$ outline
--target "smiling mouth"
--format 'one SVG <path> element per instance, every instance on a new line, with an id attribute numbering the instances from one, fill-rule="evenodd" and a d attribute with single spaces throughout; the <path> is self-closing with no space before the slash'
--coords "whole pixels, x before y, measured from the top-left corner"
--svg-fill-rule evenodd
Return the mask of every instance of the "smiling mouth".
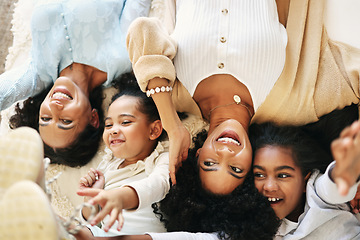
<path id="1" fill-rule="evenodd" d="M 57 89 L 59 88 L 55 89 L 51 97 L 51 98 L 55 99 L 59 99 L 60 101 L 60 99 L 73 100 L 73 98 L 69 91 L 65 89 Z"/>
<path id="2" fill-rule="evenodd" d="M 222 133 L 218 139 L 216 141 L 218 142 L 232 144 L 238 146 L 242 145 L 241 144 L 238 136 L 235 132 L 231 131 L 227 131 L 223 133 Z"/>
<path id="3" fill-rule="evenodd" d="M 115 140 L 111 140 L 110 143 L 112 145 L 119 144 L 125 142 L 124 140 L 118 139 L 113 139 Z"/>
<path id="4" fill-rule="evenodd" d="M 282 201 L 283 199 L 280 198 L 268 197 L 268 202 L 269 200 L 270 204 L 276 204 Z"/>

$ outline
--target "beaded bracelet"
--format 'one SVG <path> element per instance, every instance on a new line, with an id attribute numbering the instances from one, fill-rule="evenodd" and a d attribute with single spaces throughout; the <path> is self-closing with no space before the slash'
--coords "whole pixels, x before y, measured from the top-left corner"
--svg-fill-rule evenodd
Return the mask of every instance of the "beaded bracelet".
<path id="1" fill-rule="evenodd" d="M 146 93 L 147 97 L 149 97 L 154 94 L 156 93 L 163 92 L 170 92 L 172 91 L 172 87 L 168 86 L 160 86 L 162 87 L 158 87 L 151 89 L 147 90 Z"/>

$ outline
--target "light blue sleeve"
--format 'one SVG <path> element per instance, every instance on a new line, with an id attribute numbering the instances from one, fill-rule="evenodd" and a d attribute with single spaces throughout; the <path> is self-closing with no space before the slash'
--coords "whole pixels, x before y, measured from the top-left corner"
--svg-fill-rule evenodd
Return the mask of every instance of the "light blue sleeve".
<path id="1" fill-rule="evenodd" d="M 7 71 L 0 75 L 0 110 L 3 110 L 9 107 L 14 103 L 18 101 L 26 99 L 39 93 L 52 83 L 41 81 L 37 75 L 33 64 L 31 62 L 29 65 L 25 64 L 11 70 Z"/>
<path id="2" fill-rule="evenodd" d="M 124 6 L 122 13 L 120 17 L 120 25 L 122 32 L 126 34 L 123 36 L 126 36 L 127 32 L 129 26 L 132 22 L 134 20 L 138 17 L 146 17 L 150 14 L 149 13 L 151 5 L 151 0 L 126 0 Z"/>

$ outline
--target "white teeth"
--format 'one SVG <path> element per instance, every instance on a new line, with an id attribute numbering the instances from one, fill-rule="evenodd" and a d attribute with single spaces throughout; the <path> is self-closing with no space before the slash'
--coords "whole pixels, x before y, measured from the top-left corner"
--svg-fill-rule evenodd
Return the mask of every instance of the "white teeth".
<path id="1" fill-rule="evenodd" d="M 55 92 L 57 93 L 54 93 L 52 97 L 55 98 L 62 98 L 71 99 L 69 100 L 73 99 L 68 95 L 64 93 L 60 92 Z"/>
<path id="2" fill-rule="evenodd" d="M 278 198 L 270 198 L 269 196 L 268 201 L 273 202 L 281 200 Z"/>
<path id="3" fill-rule="evenodd" d="M 217 140 L 218 142 L 229 143 L 236 144 L 234 145 L 240 146 L 240 143 L 236 140 L 232 138 L 227 137 L 224 137 L 220 138 Z"/>

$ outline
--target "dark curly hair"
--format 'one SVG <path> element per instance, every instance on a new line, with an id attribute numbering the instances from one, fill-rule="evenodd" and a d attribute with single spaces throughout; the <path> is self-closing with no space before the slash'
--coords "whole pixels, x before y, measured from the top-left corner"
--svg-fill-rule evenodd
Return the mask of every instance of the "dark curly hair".
<path id="1" fill-rule="evenodd" d="M 102 103 L 104 98 L 102 86 L 99 86 L 90 93 L 89 99 L 92 108 L 97 110 L 99 117 L 100 124 L 98 129 L 88 124 L 78 137 L 69 147 L 63 148 L 58 148 L 54 149 L 44 143 L 44 152 L 45 156 L 50 158 L 51 163 L 66 165 L 72 167 L 84 166 L 94 157 L 100 145 L 103 131 L 103 116 Z M 52 86 L 49 87 L 33 97 L 31 97 L 24 101 L 23 106 L 21 103 L 17 103 L 15 107 L 15 114 L 10 118 L 9 122 L 10 128 L 14 129 L 23 126 L 27 126 L 39 131 L 38 125 L 39 123 L 39 113 L 41 105 Z"/>
<path id="2" fill-rule="evenodd" d="M 249 136 L 253 151 L 253 154 L 256 155 L 257 150 L 264 147 L 269 146 L 285 147 L 291 150 L 293 158 L 297 166 L 299 166 L 304 177 L 310 172 L 310 173 L 317 169 L 324 173 L 328 165 L 332 162 L 332 158 L 330 154 L 320 146 L 318 142 L 310 136 L 299 127 L 291 126 L 278 126 L 272 123 L 268 122 L 261 124 L 252 124 L 249 128 Z"/>
<path id="3" fill-rule="evenodd" d="M 207 133 L 204 131 L 198 134 L 194 139 L 195 147 L 189 151 L 189 157 L 182 165 L 176 174 L 177 180 L 177 184 L 171 188 L 169 192 L 161 202 L 153 204 L 154 212 L 158 215 L 168 231 L 206 232 L 210 233 L 217 232 L 220 239 L 247 239 L 260 240 L 272 239 L 276 232 L 279 225 L 279 220 L 268 202 L 257 190 L 254 185 L 253 175 L 250 172 L 242 185 L 236 188 L 231 194 L 225 195 L 216 195 L 203 189 L 200 181 L 196 155 L 196 151 L 203 143 L 206 138 Z"/>
<path id="4" fill-rule="evenodd" d="M 151 97 L 147 97 L 145 93 L 141 91 L 141 90 L 138 84 L 135 76 L 133 72 L 129 72 L 124 74 L 120 77 L 116 79 L 112 82 L 112 86 L 118 90 L 118 94 L 117 92 L 111 99 L 110 105 L 117 99 L 122 96 L 127 95 L 125 96 L 130 96 L 137 97 L 139 101 L 137 108 L 139 111 L 147 116 L 149 121 L 152 122 L 156 120 L 160 120 L 160 116 L 157 108 L 155 103 Z M 177 112 L 178 116 L 182 120 L 189 116 L 185 113 L 181 112 Z M 158 140 L 163 141 L 167 136 L 164 130 Z"/>

